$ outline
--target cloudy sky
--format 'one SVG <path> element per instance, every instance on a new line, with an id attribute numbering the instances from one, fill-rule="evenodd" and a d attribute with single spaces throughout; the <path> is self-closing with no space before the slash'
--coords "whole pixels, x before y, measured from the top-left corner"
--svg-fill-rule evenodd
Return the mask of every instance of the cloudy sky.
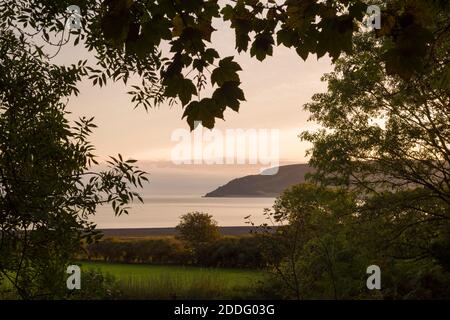
<path id="1" fill-rule="evenodd" d="M 234 34 L 227 24 L 215 27 L 219 30 L 213 34 L 212 45 L 218 50 L 222 57 L 233 55 L 242 68 L 240 77 L 247 101 L 242 103 L 238 114 L 230 110 L 225 113 L 225 121 L 220 120 L 216 121 L 216 128 L 224 133 L 226 129 L 278 129 L 280 135 L 279 154 L 281 163 L 306 163 L 305 152 L 309 146 L 297 138 L 298 134 L 303 130 L 314 127 L 313 123 L 307 122 L 308 114 L 302 110 L 302 105 L 310 100 L 314 93 L 325 91 L 326 85 L 319 80 L 324 73 L 331 71 L 331 61 L 327 58 L 318 59 L 313 55 L 305 62 L 292 50 L 278 46 L 274 51 L 274 55 L 261 62 L 245 53 L 238 55 L 234 49 Z M 98 156 L 102 159 L 108 155 L 121 154 L 141 161 L 144 166 L 153 168 L 153 173 L 157 174 L 154 168 L 169 167 L 172 173 L 171 152 L 178 143 L 170 139 L 174 131 L 181 128 L 188 129 L 187 123 L 181 119 L 183 111 L 180 105 L 162 105 L 147 112 L 143 109 L 134 109 L 126 88 L 122 83 L 110 83 L 104 88 L 93 87 L 90 81 L 84 81 L 80 87 L 81 94 L 76 98 L 71 99 L 68 110 L 72 112 L 70 118 L 75 119 L 81 116 L 94 116 L 98 127 L 92 135 L 91 140 L 96 147 Z M 202 169 L 214 184 L 219 176 L 222 181 L 247 173 L 245 166 L 229 166 L 223 170 L 210 170 L 198 165 L 183 165 L 182 172 L 194 172 L 197 176 Z M 56 58 L 57 62 L 68 63 L 83 58 L 89 58 L 89 54 L 81 48 L 66 47 Z M 164 172 L 159 179 L 164 181 Z"/>

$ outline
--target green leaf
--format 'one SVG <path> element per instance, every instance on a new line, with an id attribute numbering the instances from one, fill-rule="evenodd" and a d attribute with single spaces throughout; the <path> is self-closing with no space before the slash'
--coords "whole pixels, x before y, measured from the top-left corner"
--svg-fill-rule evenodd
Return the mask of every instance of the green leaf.
<path id="1" fill-rule="evenodd" d="M 298 42 L 298 36 L 294 31 L 287 29 L 280 29 L 277 33 L 277 45 L 283 44 L 285 46 L 289 48 L 297 42 Z"/>
<path id="2" fill-rule="evenodd" d="M 114 45 L 119 45 L 125 42 L 128 35 L 128 30 L 129 26 L 128 21 L 128 17 L 123 15 L 119 16 L 107 15 L 102 18 L 101 25 L 102 31 L 105 39 L 110 42 Z"/>
<path id="3" fill-rule="evenodd" d="M 385 66 L 387 74 L 392 75 L 397 75 L 406 80 L 410 79 L 413 76 L 414 72 L 419 70 L 423 67 L 422 60 L 415 55 L 403 55 L 398 49 L 394 48 L 387 51 L 383 56 L 385 62 Z"/>
<path id="4" fill-rule="evenodd" d="M 187 104 L 191 99 L 192 95 L 196 95 L 197 94 L 197 90 L 195 86 L 191 80 L 187 79 L 183 79 L 180 84 L 178 95 L 183 105 Z"/>
<path id="5" fill-rule="evenodd" d="M 350 16 L 355 19 L 360 20 L 363 18 L 367 11 L 367 4 L 362 1 L 358 0 L 353 0 L 349 5 L 349 10 L 348 8 L 349 14 Z"/>
<path id="6" fill-rule="evenodd" d="M 250 50 L 251 57 L 255 56 L 259 61 L 263 61 L 266 57 L 267 55 L 271 56 L 273 53 L 273 49 L 274 41 L 272 35 L 264 32 L 264 33 L 259 34 L 255 37 L 255 41 L 254 41 Z"/>
<path id="7" fill-rule="evenodd" d="M 317 34 L 317 44 L 316 53 L 319 58 L 328 53 L 333 60 L 337 59 L 340 55 L 342 51 L 349 53 L 351 52 L 352 46 L 353 23 L 349 16 L 341 16 L 321 21 L 319 25 L 321 32 Z"/>
<path id="8" fill-rule="evenodd" d="M 105 15 L 101 19 L 101 28 L 103 35 L 106 40 L 111 42 L 114 46 L 118 46 L 124 43 L 127 38 L 129 34 L 129 30 L 131 21 L 130 9 L 133 4 L 133 1 L 123 0 L 115 0 L 108 3 L 108 9 Z"/>
<path id="9" fill-rule="evenodd" d="M 185 105 L 191 101 L 193 95 L 197 95 L 197 90 L 195 86 L 191 80 L 184 78 L 180 74 L 180 76 L 171 77 L 164 80 L 164 84 L 166 85 L 165 94 L 168 97 L 174 97 L 178 96 L 183 105 Z"/>
<path id="10" fill-rule="evenodd" d="M 235 111 L 238 112 L 240 105 L 240 101 L 245 101 L 245 97 L 243 91 L 239 87 L 240 82 L 234 82 L 230 81 L 225 83 L 219 88 L 214 91 L 212 98 L 219 106 L 224 107 L 229 107 Z"/>
<path id="11" fill-rule="evenodd" d="M 213 63 L 215 58 L 219 58 L 219 54 L 218 53 L 215 49 L 209 48 L 207 49 L 206 49 L 202 56 L 205 61 L 209 63 Z"/>
<path id="12" fill-rule="evenodd" d="M 221 13 L 223 16 L 224 21 L 227 21 L 232 19 L 234 15 L 234 10 L 232 6 L 228 4 L 221 10 Z"/>
<path id="13" fill-rule="evenodd" d="M 236 49 L 237 49 L 239 53 L 243 51 L 247 51 L 248 49 L 248 45 L 250 41 L 250 37 L 249 37 L 248 33 L 240 33 L 236 32 Z"/>
<path id="14" fill-rule="evenodd" d="M 303 45 L 301 45 L 296 48 L 297 55 L 298 54 L 305 62 L 308 57 L 309 54 L 309 50 Z"/>
<path id="15" fill-rule="evenodd" d="M 182 118 L 186 118 L 191 130 L 195 130 L 195 122 L 201 122 L 204 127 L 211 129 L 214 127 L 215 122 L 215 118 L 218 113 L 218 106 L 213 100 L 208 98 L 205 98 L 200 101 L 192 101 L 186 108 L 182 117 Z"/>
<path id="16" fill-rule="evenodd" d="M 173 27 L 172 31 L 172 35 L 173 37 L 177 37 L 181 35 L 185 27 L 182 18 L 181 19 L 180 15 L 176 15 L 172 20 Z"/>
<path id="17" fill-rule="evenodd" d="M 217 31 L 211 25 L 211 21 L 206 21 L 202 20 L 197 26 L 197 29 L 200 31 L 201 37 L 209 42 L 211 42 L 211 36 L 212 32 Z"/>
<path id="18" fill-rule="evenodd" d="M 170 40 L 172 36 L 170 29 L 171 25 L 170 20 L 162 18 L 156 18 L 147 22 L 142 25 L 142 36 L 145 40 L 151 44 L 158 45 L 160 44 L 161 39 Z"/>
<path id="19" fill-rule="evenodd" d="M 240 82 L 239 76 L 236 72 L 242 70 L 238 63 L 234 62 L 232 56 L 228 57 L 222 59 L 219 63 L 219 67 L 213 70 L 211 77 L 211 81 L 213 85 L 216 83 L 221 86 L 226 82 L 230 81 L 235 82 Z"/>

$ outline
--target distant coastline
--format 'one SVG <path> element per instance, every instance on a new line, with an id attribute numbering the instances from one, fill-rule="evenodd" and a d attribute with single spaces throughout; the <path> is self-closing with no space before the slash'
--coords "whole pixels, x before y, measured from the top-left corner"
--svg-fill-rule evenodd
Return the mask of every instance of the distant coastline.
<path id="1" fill-rule="evenodd" d="M 211 198 L 228 198 L 235 197 L 270 198 L 277 197 L 287 188 L 293 185 L 301 183 L 305 181 L 305 175 L 309 173 L 313 172 L 313 168 L 306 164 L 294 164 L 292 165 L 286 165 L 278 167 L 278 172 L 274 175 L 265 175 L 261 174 L 257 175 L 249 175 L 234 179 L 210 192 L 206 193 L 204 197 Z"/>

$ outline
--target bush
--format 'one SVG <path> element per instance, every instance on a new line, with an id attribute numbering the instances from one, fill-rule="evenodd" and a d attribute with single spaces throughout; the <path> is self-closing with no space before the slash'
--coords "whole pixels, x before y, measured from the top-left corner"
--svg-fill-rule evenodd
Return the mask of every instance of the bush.
<path id="1" fill-rule="evenodd" d="M 230 238 L 224 238 L 205 245 L 199 248 L 197 255 L 198 264 L 205 266 L 212 267 L 250 268 L 260 268 L 266 266 L 266 261 L 263 256 L 260 249 L 260 239 L 254 236 L 244 236 L 246 237 Z"/>
<path id="2" fill-rule="evenodd" d="M 96 300 L 119 299 L 123 296 L 119 288 L 119 285 L 116 279 L 111 275 L 106 275 L 97 270 L 83 270 L 82 276 L 81 289 L 77 290 L 68 291 L 66 299 L 73 300 Z"/>
<path id="3" fill-rule="evenodd" d="M 190 256 L 188 251 L 180 240 L 170 238 L 156 239 L 129 241 L 120 241 L 109 239 L 98 242 L 87 246 L 88 260 L 102 260 L 106 262 L 163 264 L 188 264 L 190 261 Z"/>
<path id="4" fill-rule="evenodd" d="M 180 235 L 179 237 L 193 248 L 197 248 L 203 244 L 212 242 L 220 238 L 220 233 L 218 228 L 217 223 L 212 216 L 206 213 L 198 212 L 193 212 L 185 214 L 181 217 L 180 222 L 176 227 L 176 228 Z"/>
<path id="5" fill-rule="evenodd" d="M 357 195 L 349 191 L 306 184 L 301 184 L 287 189 L 276 201 L 272 211 L 267 211 L 268 216 L 274 221 L 282 226 L 272 233 L 265 233 L 265 226 L 261 227 L 264 243 L 263 252 L 282 259 L 270 261 L 274 276 L 273 281 L 267 281 L 262 289 L 269 297 L 289 299 L 450 299 L 450 281 L 447 234 L 432 228 L 417 227 L 417 220 L 410 219 L 406 211 L 398 211 L 393 218 L 378 214 L 366 203 L 362 204 Z M 366 283 L 368 276 L 366 270 L 369 265 L 378 265 L 381 271 L 381 290 L 368 290 Z M 432 247 L 419 256 L 416 252 Z M 404 227 L 405 221 L 409 223 L 408 229 Z"/>
<path id="6" fill-rule="evenodd" d="M 261 251 L 261 238 L 256 236 L 244 236 L 240 237 L 234 237 L 222 238 L 212 242 L 200 244 L 195 251 L 190 250 L 183 242 L 175 238 L 169 238 L 138 240 L 120 241 L 112 239 L 108 239 L 86 246 L 87 255 L 81 259 L 98 260 L 102 260 L 106 262 L 127 263 L 157 264 L 174 265 L 199 265 L 209 267 L 246 268 L 261 268 L 267 266 L 267 261 Z"/>

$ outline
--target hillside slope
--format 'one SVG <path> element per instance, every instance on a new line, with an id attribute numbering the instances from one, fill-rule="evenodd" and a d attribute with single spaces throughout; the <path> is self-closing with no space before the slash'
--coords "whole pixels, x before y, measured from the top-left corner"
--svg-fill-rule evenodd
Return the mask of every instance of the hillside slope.
<path id="1" fill-rule="evenodd" d="M 277 197 L 283 190 L 292 185 L 304 182 L 304 177 L 306 173 L 312 172 L 313 169 L 307 164 L 295 164 L 291 165 L 280 166 L 277 174 L 273 175 L 250 175 L 235 179 L 232 180 L 226 184 L 206 194 L 205 197 Z"/>

